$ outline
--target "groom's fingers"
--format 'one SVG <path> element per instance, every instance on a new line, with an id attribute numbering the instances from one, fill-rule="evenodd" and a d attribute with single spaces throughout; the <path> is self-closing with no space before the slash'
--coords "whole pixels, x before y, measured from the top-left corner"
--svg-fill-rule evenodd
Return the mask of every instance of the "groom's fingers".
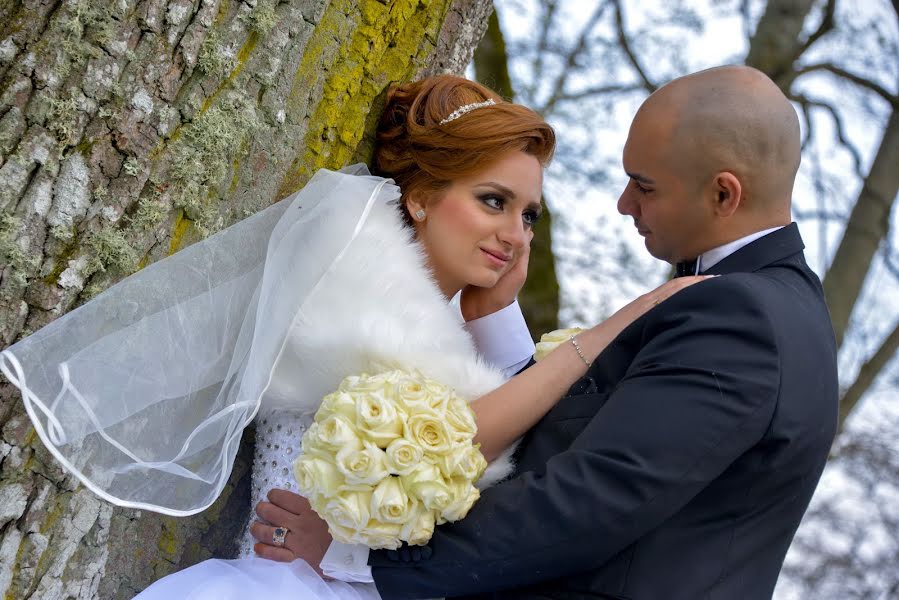
<path id="1" fill-rule="evenodd" d="M 296 515 L 300 515 L 308 512 L 311 508 L 307 499 L 295 493 L 281 489 L 271 489 L 267 495 L 270 502 L 288 512 Z"/>

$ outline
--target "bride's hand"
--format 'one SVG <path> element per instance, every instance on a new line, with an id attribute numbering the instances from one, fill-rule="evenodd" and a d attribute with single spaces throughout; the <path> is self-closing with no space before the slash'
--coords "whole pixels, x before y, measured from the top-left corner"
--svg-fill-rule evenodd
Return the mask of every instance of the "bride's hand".
<path id="1" fill-rule="evenodd" d="M 258 541 L 253 548 L 260 557 L 280 562 L 290 562 L 298 558 L 305 560 L 323 579 L 330 579 L 321 572 L 320 563 L 332 540 L 326 523 L 314 512 L 306 499 L 288 490 L 274 489 L 268 492 L 268 502 L 260 502 L 256 508 L 256 513 L 263 521 L 254 521 L 250 526 L 251 533 Z M 281 545 L 274 544 L 274 534 L 276 526 L 286 528 L 287 532 Z"/>
<path id="2" fill-rule="evenodd" d="M 614 335 L 616 335 L 641 316 L 678 292 L 697 283 L 717 276 L 711 275 L 709 276 L 684 276 L 667 281 L 655 289 L 640 296 L 626 305 L 597 327 L 604 327 L 615 330 Z"/>
<path id="3" fill-rule="evenodd" d="M 530 237 L 523 251 L 516 259 L 509 271 L 502 275 L 495 286 L 488 288 L 468 285 L 461 291 L 460 307 L 464 320 L 469 321 L 486 316 L 509 306 L 515 299 L 526 281 L 530 249 L 530 242 L 533 238 L 533 232 L 530 232 Z"/>
<path id="4" fill-rule="evenodd" d="M 591 362 L 628 326 L 640 317 L 681 290 L 715 276 L 691 276 L 677 278 L 666 282 L 650 292 L 642 295 L 623 307 L 603 322 L 577 335 L 577 340 L 583 344 L 583 349 L 586 354 L 585 360 Z"/>

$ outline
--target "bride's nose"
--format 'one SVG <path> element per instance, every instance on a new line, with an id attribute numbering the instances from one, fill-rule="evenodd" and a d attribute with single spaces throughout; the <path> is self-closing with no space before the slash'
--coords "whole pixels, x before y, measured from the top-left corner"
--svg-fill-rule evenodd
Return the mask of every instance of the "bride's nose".
<path id="1" fill-rule="evenodd" d="M 502 227 L 498 230 L 498 239 L 503 243 L 515 250 L 519 250 L 529 242 L 528 231 L 523 220 L 520 215 L 510 215 L 510 218 L 504 219 Z"/>

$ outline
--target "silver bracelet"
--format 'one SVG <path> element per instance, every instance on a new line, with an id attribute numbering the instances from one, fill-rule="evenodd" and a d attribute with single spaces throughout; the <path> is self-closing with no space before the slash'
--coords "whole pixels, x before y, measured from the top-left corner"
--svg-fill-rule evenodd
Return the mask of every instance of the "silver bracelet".
<path id="1" fill-rule="evenodd" d="M 576 339 L 576 336 L 572 336 L 569 341 L 575 349 L 577 353 L 589 369 L 591 367 L 592 363 L 587 360 L 581 348 Z"/>

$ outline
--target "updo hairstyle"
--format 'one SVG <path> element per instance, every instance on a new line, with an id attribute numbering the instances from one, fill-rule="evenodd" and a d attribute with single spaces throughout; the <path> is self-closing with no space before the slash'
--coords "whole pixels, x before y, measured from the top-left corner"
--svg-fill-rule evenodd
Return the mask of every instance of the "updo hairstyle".
<path id="1" fill-rule="evenodd" d="M 534 111 L 521 105 L 503 101 L 499 95 L 480 84 L 453 75 L 440 75 L 393 87 L 389 92 L 385 109 L 379 122 L 373 168 L 377 175 L 394 179 L 401 189 L 403 204 L 410 195 L 422 194 L 426 197 L 450 185 L 454 180 L 472 175 L 510 151 L 522 151 L 533 156 L 544 166 L 550 161 L 555 147 L 554 130 Z M 444 124 L 439 124 L 460 107 L 493 99 L 497 104 L 474 109 Z"/>

